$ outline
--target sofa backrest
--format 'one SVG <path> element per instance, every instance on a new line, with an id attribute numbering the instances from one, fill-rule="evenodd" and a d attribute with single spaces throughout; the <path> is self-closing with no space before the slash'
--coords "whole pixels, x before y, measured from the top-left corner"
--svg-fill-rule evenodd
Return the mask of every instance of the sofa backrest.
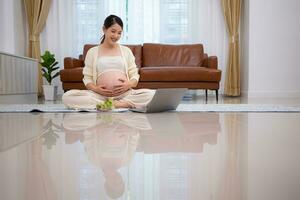
<path id="1" fill-rule="evenodd" d="M 123 45 L 129 47 L 133 53 L 133 54 L 135 57 L 135 61 L 137 66 L 140 67 L 142 66 L 142 45 Z M 83 52 L 82 56 L 79 57 L 83 60 L 85 60 L 86 55 L 89 49 L 95 46 L 97 46 L 97 44 L 86 44 L 85 46 L 84 44 Z"/>
<path id="2" fill-rule="evenodd" d="M 158 44 L 148 43 L 143 44 L 143 67 L 147 67 L 149 66 L 153 67 L 158 66 L 201 66 L 203 61 L 204 54 L 203 45 L 201 44 L 194 44 L 176 45 Z"/>
<path id="3" fill-rule="evenodd" d="M 138 67 L 157 66 L 201 66 L 204 59 L 204 52 L 202 44 L 194 44 L 176 45 L 158 44 L 150 43 L 146 43 L 142 45 L 123 45 L 130 48 L 133 53 L 135 57 L 135 61 Z M 98 45 L 96 44 L 85 44 L 84 47 L 82 56 L 79 57 L 84 60 L 89 49 Z"/>
<path id="4" fill-rule="evenodd" d="M 83 49 L 82 60 L 85 60 L 86 55 L 89 49 L 93 47 L 99 45 L 97 44 L 85 44 Z"/>
<path id="5" fill-rule="evenodd" d="M 129 47 L 133 53 L 133 54 L 135 57 L 135 62 L 138 67 L 141 67 L 142 65 L 142 45 L 123 45 Z"/>

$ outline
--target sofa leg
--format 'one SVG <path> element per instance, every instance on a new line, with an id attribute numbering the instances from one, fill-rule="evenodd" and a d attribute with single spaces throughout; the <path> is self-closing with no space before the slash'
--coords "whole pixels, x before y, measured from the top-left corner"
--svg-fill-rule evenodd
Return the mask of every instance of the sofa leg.
<path id="1" fill-rule="evenodd" d="M 205 93 L 206 101 L 207 103 L 208 95 L 208 91 L 209 90 L 205 89 Z"/>
<path id="2" fill-rule="evenodd" d="M 218 90 L 215 90 L 216 94 L 216 100 L 218 103 Z"/>

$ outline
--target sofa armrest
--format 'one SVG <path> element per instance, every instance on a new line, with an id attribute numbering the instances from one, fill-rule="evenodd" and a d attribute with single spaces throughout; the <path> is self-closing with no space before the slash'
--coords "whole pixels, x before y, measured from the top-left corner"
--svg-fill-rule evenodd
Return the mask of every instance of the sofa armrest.
<path id="1" fill-rule="evenodd" d="M 212 69 L 218 69 L 218 61 L 217 56 L 208 56 L 210 57 L 205 57 L 203 63 L 203 67 L 209 68 Z"/>
<path id="2" fill-rule="evenodd" d="M 84 67 L 84 61 L 76 58 L 75 58 L 68 57 L 64 58 L 64 69 L 69 69 L 81 67 Z"/>

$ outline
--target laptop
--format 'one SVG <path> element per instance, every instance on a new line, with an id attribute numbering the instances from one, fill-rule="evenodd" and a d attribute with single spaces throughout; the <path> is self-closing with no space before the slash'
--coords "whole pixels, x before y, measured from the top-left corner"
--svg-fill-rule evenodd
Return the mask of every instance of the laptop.
<path id="1" fill-rule="evenodd" d="M 150 113 L 161 112 L 172 110 L 176 110 L 176 109 L 184 95 L 187 90 L 187 88 L 166 88 L 162 89 L 157 89 L 152 99 L 145 108 L 138 108 L 128 109 L 134 112 Z"/>

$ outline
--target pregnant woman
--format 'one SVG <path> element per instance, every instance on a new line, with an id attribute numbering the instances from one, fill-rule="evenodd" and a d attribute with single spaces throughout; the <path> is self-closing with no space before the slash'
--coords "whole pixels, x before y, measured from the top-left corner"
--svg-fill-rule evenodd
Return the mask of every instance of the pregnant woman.
<path id="1" fill-rule="evenodd" d="M 101 41 L 101 44 L 88 50 L 85 60 L 85 66 L 83 69 L 83 76 L 84 74 L 83 82 L 88 90 L 71 90 L 65 93 L 62 98 L 63 103 L 70 108 L 81 109 L 95 109 L 97 104 L 102 103 L 109 98 L 113 99 L 113 104 L 115 108 L 138 108 L 146 106 L 152 98 L 156 90 L 144 89 L 131 89 L 137 86 L 139 78 L 138 70 L 135 63 L 135 59 L 130 49 L 117 43 L 122 34 L 123 28 L 123 22 L 118 16 L 110 15 L 104 20 L 103 30 L 104 34 Z"/>

